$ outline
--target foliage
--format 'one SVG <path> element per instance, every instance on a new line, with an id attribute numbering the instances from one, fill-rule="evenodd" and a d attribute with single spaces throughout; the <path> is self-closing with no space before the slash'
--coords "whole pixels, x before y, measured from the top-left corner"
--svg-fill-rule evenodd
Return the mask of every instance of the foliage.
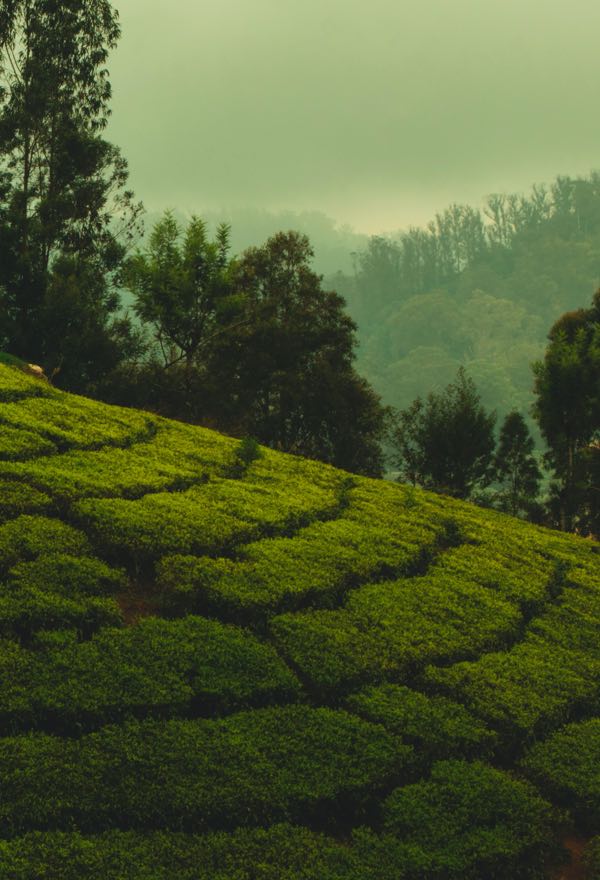
<path id="1" fill-rule="evenodd" d="M 410 407 L 399 414 L 397 426 L 393 435 L 393 445 L 397 456 L 395 462 L 400 471 L 401 477 L 413 483 L 461 498 L 467 498 L 475 491 L 491 483 L 491 465 L 494 446 L 493 430 L 495 422 L 495 414 L 488 414 L 483 407 L 473 382 L 461 367 L 455 380 L 440 395 L 431 391 L 425 402 L 418 397 Z"/>
<path id="2" fill-rule="evenodd" d="M 194 216 L 189 222 L 182 242 L 180 227 L 171 212 L 166 212 L 153 228 L 146 252 L 139 251 L 127 261 L 124 271 L 124 282 L 134 296 L 134 311 L 145 325 L 149 325 L 164 368 L 168 369 L 178 363 L 183 362 L 187 372 L 191 371 L 195 363 L 201 362 L 203 353 L 215 335 L 223 331 L 223 321 L 227 314 L 230 291 L 228 280 L 229 227 L 225 224 L 219 225 L 214 242 L 208 240 L 205 222 Z"/>
<path id="3" fill-rule="evenodd" d="M 475 880 L 479 878 L 532 877 L 546 877 L 545 864 L 552 847 L 551 841 L 556 819 L 550 804 L 541 798 L 532 785 L 514 779 L 508 774 L 479 762 L 445 761 L 434 765 L 429 779 L 395 790 L 384 804 L 384 829 L 422 850 L 428 876 Z"/>
<path id="4" fill-rule="evenodd" d="M 377 681 L 388 675 L 405 678 L 426 663 L 449 660 L 504 644 L 506 640 L 514 638 L 521 622 L 521 615 L 516 607 L 466 575 L 451 575 L 434 567 L 427 575 L 367 585 L 351 592 L 344 608 L 331 611 L 312 611 L 273 618 L 271 628 L 277 642 L 300 670 L 316 686 L 328 690 L 366 681 Z"/>
<path id="5" fill-rule="evenodd" d="M 530 363 L 543 358 L 547 330 L 563 313 L 585 304 L 598 282 L 598 262 L 600 258 L 600 174 L 594 172 L 584 177 L 559 177 L 548 186 L 535 186 L 529 194 L 493 194 L 479 207 L 454 205 L 439 213 L 424 227 L 405 230 L 386 237 L 372 237 L 366 245 L 356 249 L 354 273 L 332 275 L 326 281 L 346 297 L 349 312 L 359 327 L 358 370 L 367 377 L 386 403 L 405 410 L 412 400 L 444 385 L 462 364 L 477 384 L 485 407 L 496 410 L 502 418 L 514 408 L 528 415 L 533 401 Z"/>
<path id="6" fill-rule="evenodd" d="M 548 459 L 559 482 L 556 488 L 556 518 L 562 529 L 577 529 L 585 534 L 599 534 L 600 522 L 596 520 L 598 484 L 594 470 L 594 457 L 600 434 L 600 290 L 593 299 L 591 308 L 565 314 L 552 326 L 544 360 L 534 365 L 536 398 L 535 413 L 543 435 L 549 447 Z"/>
<path id="7" fill-rule="evenodd" d="M 318 812 L 321 805 L 329 811 L 341 808 L 346 817 L 365 801 L 365 793 L 406 767 L 412 751 L 380 727 L 359 720 L 343 712 L 297 706 L 259 710 L 232 715 L 224 719 L 191 721 L 179 720 L 130 722 L 120 726 L 110 725 L 78 739 L 65 740 L 42 734 L 0 739 L 0 776 L 3 792 L 0 825 L 5 832 L 19 832 L 29 827 L 99 831 L 125 824 L 129 827 L 166 827 L 176 830 L 195 830 L 296 819 Z"/>
<path id="8" fill-rule="evenodd" d="M 52 643 L 36 650 L 23 650 L 13 642 L 0 642 L 0 665 L 10 683 L 0 697 L 0 718 L 5 730 L 42 729 L 68 734 L 132 717 L 177 715 L 191 710 L 208 714 L 277 702 L 284 703 L 298 696 L 299 683 L 278 657 L 273 649 L 241 630 L 197 617 L 187 617 L 179 622 L 149 618 L 130 628 L 117 630 L 105 627 L 90 640 L 79 642 L 75 639 L 56 645 Z"/>
<path id="9" fill-rule="evenodd" d="M 249 248 L 235 264 L 232 284 L 242 303 L 241 315 L 234 328 L 220 337 L 207 368 L 217 395 L 214 401 L 220 424 L 239 433 L 250 434 L 272 447 L 321 459 L 357 472 L 380 474 L 382 463 L 378 443 L 384 430 L 383 411 L 371 387 L 353 371 L 355 325 L 343 311 L 344 301 L 334 292 L 323 290 L 320 277 L 311 269 L 312 250 L 306 237 L 293 232 L 274 235 L 261 248 Z"/>
<path id="10" fill-rule="evenodd" d="M 545 741 L 535 744 L 524 759 L 523 766 L 535 780 L 572 810 L 579 826 L 593 833 L 597 829 L 600 817 L 600 719 L 594 718 L 587 721 L 570 724 L 555 733 Z"/>
<path id="11" fill-rule="evenodd" d="M 112 388 L 106 389 L 111 399 L 152 407 L 168 415 L 216 426 L 238 436 L 251 436 L 270 447 L 327 461 L 352 471 L 380 475 L 383 465 L 380 443 L 385 430 L 386 413 L 369 384 L 354 372 L 355 326 L 344 312 L 344 301 L 335 292 L 323 290 L 320 277 L 311 268 L 313 253 L 307 237 L 295 232 L 279 233 L 230 262 L 228 226 L 220 225 L 215 242 L 208 242 L 205 223 L 197 218 L 190 220 L 182 242 L 179 223 L 168 213 L 154 227 L 147 253 L 139 253 L 128 262 L 124 278 L 136 298 L 136 312 L 151 329 L 161 354 L 127 376 L 123 374 Z"/>
<path id="12" fill-rule="evenodd" d="M 238 478 L 242 477 L 247 471 L 254 461 L 258 460 L 262 454 L 257 439 L 250 437 L 243 437 L 240 441 L 235 450 L 233 461 L 228 470 L 229 477 Z"/>
<path id="13" fill-rule="evenodd" d="M 45 875 L 60 880 L 137 880 L 141 877 L 157 880 L 171 880 L 176 875 L 178 880 L 250 880 L 259 876 L 261 880 L 324 880 L 402 880 L 397 866 L 383 878 L 378 865 L 369 866 L 352 849 L 332 839 L 297 826 L 278 824 L 267 828 L 239 829 L 230 834 L 221 832 L 199 835 L 171 832 L 153 832 L 143 835 L 133 832 L 114 831 L 86 836 L 79 833 L 52 832 L 34 833 L 9 841 L 0 841 L 0 878 L 6 880 L 37 880 Z"/>
<path id="14" fill-rule="evenodd" d="M 498 495 L 499 507 L 514 516 L 533 513 L 541 479 L 541 473 L 533 455 L 534 443 L 523 416 L 515 410 L 506 416 L 501 428 L 497 448 L 494 459 L 494 481 L 500 485 Z"/>
<path id="15" fill-rule="evenodd" d="M 418 754 L 430 760 L 452 757 L 470 757 L 481 756 L 491 751 L 496 735 L 479 719 L 465 709 L 463 705 L 440 696 L 429 696 L 401 685 L 386 684 L 367 687 L 350 696 L 347 701 L 348 708 L 371 721 L 381 723 L 393 733 L 401 735 L 403 740 L 415 745 Z"/>
<path id="16" fill-rule="evenodd" d="M 265 448 L 232 479 L 230 469 L 240 442 L 203 428 L 85 401 L 0 365 L 1 424 L 55 446 L 31 458 L 8 460 L 10 432 L 0 435 L 0 590 L 0 877 L 97 876 L 216 877 L 334 877 L 340 880 L 461 880 L 465 877 L 539 876 L 540 852 L 554 863 L 552 818 L 531 787 L 483 764 L 434 764 L 441 758 L 489 757 L 514 770 L 526 750 L 571 720 L 600 713 L 600 598 L 597 544 L 416 487 L 349 475 L 325 464 Z M 537 778 L 554 802 L 578 805 L 586 795 L 551 784 L 544 772 Z M 561 750 L 554 773 L 573 780 L 572 748 Z M 330 837 L 290 825 L 272 824 L 300 822 Z"/>
<path id="17" fill-rule="evenodd" d="M 59 4 L 45 0 L 16 0 L 5 5 L 0 21 L 0 243 L 3 255 L 0 277 L 0 336 L 2 346 L 17 356 L 43 364 L 49 375 L 58 374 L 61 382 L 73 389 L 90 388 L 99 377 L 137 349 L 136 337 L 128 320 L 117 316 L 119 301 L 115 285 L 116 275 L 124 250 L 117 228 L 127 237 L 134 229 L 139 211 L 127 186 L 127 165 L 117 149 L 102 137 L 108 116 L 111 91 L 105 64 L 119 37 L 118 17 L 108 0 L 81 0 Z"/>

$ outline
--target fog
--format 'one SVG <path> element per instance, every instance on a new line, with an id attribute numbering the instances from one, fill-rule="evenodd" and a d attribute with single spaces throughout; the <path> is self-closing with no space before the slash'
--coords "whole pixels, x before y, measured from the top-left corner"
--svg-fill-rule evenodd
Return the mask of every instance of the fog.
<path id="1" fill-rule="evenodd" d="M 450 202 L 478 202 L 488 192 L 521 190 L 561 173 L 582 174 L 599 165 L 597 36 L 600 31 L 600 5 L 594 0 L 373 0 L 221 0 L 213 4 L 191 0 L 126 0 L 118 4 L 124 36 L 109 62 L 114 94 L 109 136 L 128 157 L 135 193 L 154 211 L 169 206 L 185 211 L 253 209 L 273 211 L 319 211 L 362 232 L 372 233 L 422 223 Z"/>

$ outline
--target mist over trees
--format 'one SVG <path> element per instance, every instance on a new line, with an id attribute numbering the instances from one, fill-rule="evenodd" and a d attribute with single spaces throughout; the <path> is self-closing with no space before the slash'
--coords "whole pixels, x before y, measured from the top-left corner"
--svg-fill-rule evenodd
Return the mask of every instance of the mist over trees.
<path id="1" fill-rule="evenodd" d="M 354 272 L 338 274 L 327 281 L 346 298 L 349 311 L 359 326 L 359 368 L 389 404 L 405 408 L 414 398 L 443 387 L 462 364 L 475 381 L 486 406 L 496 409 L 501 416 L 516 408 L 528 416 L 533 402 L 531 364 L 543 357 L 547 330 L 562 313 L 584 304 L 600 282 L 600 175 L 594 172 L 585 178 L 558 177 L 549 187 L 537 186 L 527 195 L 492 195 L 480 209 L 455 205 L 437 215 L 425 228 L 412 228 L 397 235 L 372 237 L 367 247 L 356 251 Z"/>

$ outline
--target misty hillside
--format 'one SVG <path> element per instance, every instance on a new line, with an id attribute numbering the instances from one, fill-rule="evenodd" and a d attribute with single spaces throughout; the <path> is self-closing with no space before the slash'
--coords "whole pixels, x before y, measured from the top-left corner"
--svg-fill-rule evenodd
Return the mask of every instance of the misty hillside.
<path id="1" fill-rule="evenodd" d="M 66 394 L 11 367 L 0 366 L 0 878 L 137 878 L 247 880 L 393 880 L 426 878 L 542 877 L 561 857 L 560 843 L 572 829 L 588 838 L 600 833 L 600 590 L 598 545 L 420 490 L 355 476 L 315 462 L 262 449 L 260 455 L 222 434 Z"/>
<path id="2" fill-rule="evenodd" d="M 415 397 L 443 387 L 462 363 L 475 381 L 487 406 L 497 409 L 500 417 L 513 408 L 528 414 L 533 400 L 531 363 L 542 358 L 549 328 L 564 312 L 584 307 L 600 283 L 600 175 L 594 173 L 585 178 L 558 177 L 550 187 L 536 186 L 529 195 L 489 196 L 482 208 L 454 205 L 437 215 L 426 228 L 413 228 L 393 236 L 371 237 L 368 247 L 358 252 L 356 273 L 339 273 L 326 281 L 347 299 L 349 311 L 358 324 L 360 344 L 358 367 L 388 403 L 405 408 Z"/>

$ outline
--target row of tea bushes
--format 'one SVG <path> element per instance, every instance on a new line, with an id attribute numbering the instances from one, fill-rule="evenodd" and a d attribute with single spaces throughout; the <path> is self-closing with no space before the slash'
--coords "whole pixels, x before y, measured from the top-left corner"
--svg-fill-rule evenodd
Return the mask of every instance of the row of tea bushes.
<path id="1" fill-rule="evenodd" d="M 42 629 L 46 629 L 71 627 L 86 637 L 97 631 L 104 626 L 120 626 L 123 620 L 120 608 L 115 599 L 81 595 L 71 597 L 26 586 L 15 591 L 12 587 L 0 586 L 0 636 L 16 639 L 28 644 L 36 632 Z"/>
<path id="2" fill-rule="evenodd" d="M 52 548 L 53 553 L 63 553 L 76 556 L 91 555 L 91 549 L 86 534 L 59 520 L 42 516 L 22 515 L 0 525 L 0 574 L 4 574 L 20 562 L 36 559 Z"/>
<path id="3" fill-rule="evenodd" d="M 533 745 L 522 763 L 523 767 L 542 788 L 570 810 L 579 828 L 594 834 L 600 829 L 600 717 L 567 725 L 544 741 Z"/>
<path id="4" fill-rule="evenodd" d="M 426 675 L 426 682 L 440 688 L 487 720 L 500 731 L 508 742 L 517 745 L 522 741 L 545 735 L 568 720 L 572 713 L 577 710 L 600 711 L 600 584 L 596 559 L 591 559 L 568 570 L 562 592 L 527 628 L 524 640 L 508 651 L 489 654 L 471 662 L 463 662 L 446 669 L 428 669 Z"/>
<path id="5" fill-rule="evenodd" d="M 266 828 L 240 828 L 232 833 L 189 834 L 163 831 L 139 834 L 117 830 L 91 836 L 58 832 L 35 833 L 0 843 L 0 877 L 12 880 L 82 880 L 101 877 L 105 880 L 254 880 L 315 880 L 480 880 L 484 877 L 516 880 L 546 877 L 545 866 L 554 848 L 551 835 L 557 820 L 549 804 L 530 786 L 488 766 L 460 761 L 435 764 L 430 779 L 395 790 L 384 804 L 383 830 L 379 835 L 366 828 L 355 830 L 350 845 L 297 826 L 282 824 Z"/>
<path id="6" fill-rule="evenodd" d="M 192 712 L 206 715 L 277 702 L 284 703 L 300 698 L 301 689 L 297 678 L 282 662 L 273 648 L 240 629 L 202 618 L 189 617 L 175 621 L 153 618 L 142 619 L 136 626 L 122 629 L 105 628 L 88 641 L 80 642 L 72 631 L 41 634 L 30 649 L 24 649 L 14 642 L 0 641 L 0 678 L 5 684 L 0 696 L 0 720 L 5 731 L 30 728 L 39 728 L 67 734 L 136 716 L 156 715 L 165 716 Z"/>
<path id="7" fill-rule="evenodd" d="M 235 441 L 200 428 L 157 421 L 155 436 L 126 448 L 111 446 L 95 450 L 72 450 L 61 455 L 14 464 L 0 463 L 0 474 L 26 481 L 65 505 L 87 497 L 112 497 L 139 498 L 147 493 L 170 489 L 179 490 L 204 481 L 211 475 L 217 475 L 229 460 L 235 447 Z"/>
<path id="8" fill-rule="evenodd" d="M 497 592 L 469 579 L 469 573 L 452 575 L 436 563 L 425 576 L 367 585 L 351 592 L 344 608 L 333 611 L 317 611 L 283 615 L 272 620 L 271 629 L 278 645 L 316 688 L 328 690 L 389 678 L 404 680 L 429 663 L 450 660 L 505 646 L 519 635 L 523 618 L 518 607 L 502 598 Z M 442 560 L 461 549 L 456 547 L 441 555 Z"/>
<path id="9" fill-rule="evenodd" d="M 348 846 L 302 827 L 280 824 L 266 829 L 240 829 L 230 834 L 219 832 L 202 835 L 162 832 L 141 834 L 119 831 L 87 836 L 76 833 L 32 833 L 12 841 L 0 841 L 0 880 L 133 880 L 300 880 L 403 880 L 402 866 L 394 866 L 394 873 L 382 874 L 379 866 L 370 865 Z"/>
<path id="10" fill-rule="evenodd" d="M 381 723 L 391 732 L 402 736 L 403 740 L 415 746 L 415 752 L 427 762 L 453 757 L 480 757 L 491 753 L 496 741 L 496 734 L 482 721 L 470 713 L 460 704 L 441 696 L 430 696 L 401 685 L 384 684 L 377 686 L 369 686 L 353 694 L 347 699 L 346 704 L 350 710 L 372 722 Z"/>
<path id="11" fill-rule="evenodd" d="M 101 560 L 90 556 L 77 556 L 67 553 L 53 552 L 36 557 L 32 560 L 19 562 L 9 570 L 7 578 L 8 584 L 14 592 L 31 589 L 63 595 L 70 598 L 81 596 L 106 596 L 122 592 L 127 587 L 127 579 L 124 570 L 111 567 Z"/>
<path id="12" fill-rule="evenodd" d="M 0 828 L 4 837 L 30 830 L 69 830 L 98 831 L 113 828 L 192 830 L 314 818 L 328 824 L 336 817 L 348 822 L 361 811 L 384 783 L 400 779 L 410 765 L 412 750 L 382 728 L 343 712 L 295 706 L 284 708 L 259 709 L 216 720 L 180 720 L 129 722 L 121 726 L 108 726 L 78 739 L 63 739 L 41 733 L 0 739 Z"/>
<path id="13" fill-rule="evenodd" d="M 14 480 L 4 480 L 0 479 L 0 524 L 24 514 L 34 515 L 52 512 L 53 504 L 52 500 L 48 495 L 25 482 Z"/>
<path id="14" fill-rule="evenodd" d="M 129 564 L 142 564 L 155 561 L 163 555 L 181 553 L 202 554 L 224 552 L 261 536 L 297 528 L 317 518 L 335 515 L 340 501 L 334 491 L 301 484 L 296 493 L 294 487 L 277 481 L 272 485 L 222 479 L 214 479 L 202 485 L 182 492 L 160 493 L 144 496 L 141 500 L 131 501 L 120 499 L 90 499 L 79 502 L 74 506 L 75 517 L 105 555 Z"/>
<path id="15" fill-rule="evenodd" d="M 501 733 L 503 740 L 511 750 L 519 748 L 523 742 L 544 735 L 568 719 L 574 707 L 587 705 L 591 707 L 597 706 L 600 694 L 600 662 L 586 653 L 549 645 L 547 641 L 532 636 L 507 652 L 493 652 L 473 661 L 462 662 L 443 669 L 432 667 L 426 670 L 425 683 L 440 689 L 486 720 Z"/>
<path id="16" fill-rule="evenodd" d="M 61 451 L 71 448 L 99 448 L 105 445 L 126 446 L 151 437 L 156 431 L 155 420 L 143 412 L 119 407 L 110 407 L 83 397 L 70 396 L 65 400 L 61 396 L 48 398 L 37 396 L 15 402 L 3 403 L 0 409 L 0 424 L 18 428 L 37 434 L 55 444 Z"/>
<path id="17" fill-rule="evenodd" d="M 0 462 L 15 461 L 48 455 L 56 452 L 57 448 L 51 441 L 29 430 L 0 424 Z"/>
<path id="18" fill-rule="evenodd" d="M 261 621 L 275 613 L 306 606 L 335 607 L 348 589 L 368 580 L 378 578 L 386 574 L 408 572 L 432 556 L 438 537 L 433 530 L 414 524 L 393 533 L 371 524 L 358 524 L 342 515 L 339 519 L 315 522 L 295 534 L 293 538 L 283 537 L 257 541 L 237 549 L 237 561 L 186 556 L 169 556 L 161 560 L 157 570 L 159 586 L 164 590 L 166 607 L 177 612 L 209 608 L 218 614 L 241 621 Z"/>
<path id="19" fill-rule="evenodd" d="M 3 363 L 0 367 L 0 404 L 24 400 L 33 397 L 49 397 L 55 399 L 59 396 L 49 383 L 29 375 L 19 368 L 7 368 Z"/>
<path id="20" fill-rule="evenodd" d="M 93 557 L 55 553 L 20 562 L 10 568 L 6 577 L 6 583 L 0 586 L 0 634 L 30 642 L 34 633 L 41 629 L 71 627 L 87 635 L 106 625 L 120 625 L 122 621 L 121 611 L 112 596 L 124 590 L 127 582 L 123 571 L 111 568 L 100 560 Z"/>
<path id="21" fill-rule="evenodd" d="M 547 877 L 546 866 L 556 853 L 553 838 L 559 818 L 549 803 L 543 799 L 532 785 L 515 778 L 482 762 L 444 761 L 434 765 L 429 778 L 395 790 L 383 804 L 384 831 L 411 847 L 416 877 L 455 878 L 465 880 Z"/>

